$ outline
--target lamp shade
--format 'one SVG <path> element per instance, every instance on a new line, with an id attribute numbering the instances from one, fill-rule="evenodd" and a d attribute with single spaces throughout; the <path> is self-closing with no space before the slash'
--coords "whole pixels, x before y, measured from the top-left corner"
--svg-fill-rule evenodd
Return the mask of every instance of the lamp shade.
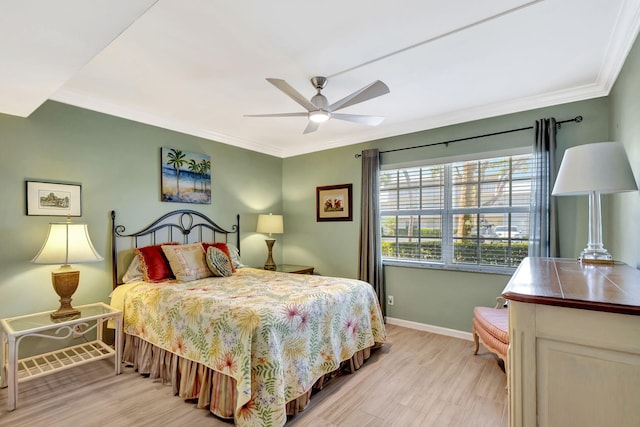
<path id="1" fill-rule="evenodd" d="M 103 258 L 95 249 L 89 236 L 88 229 L 86 224 L 67 223 L 50 223 L 47 237 L 43 246 L 31 262 L 38 264 L 63 264 L 95 262 L 103 260 Z"/>
<path id="2" fill-rule="evenodd" d="M 603 194 L 638 190 L 623 144 L 616 142 L 602 142 L 582 145 L 570 148 L 565 151 L 560 168 L 552 193 L 554 195 L 576 195 L 597 192 Z"/>
<path id="3" fill-rule="evenodd" d="M 256 232 L 260 233 L 279 234 L 283 233 L 283 215 L 263 214 L 258 215 L 257 228 Z"/>

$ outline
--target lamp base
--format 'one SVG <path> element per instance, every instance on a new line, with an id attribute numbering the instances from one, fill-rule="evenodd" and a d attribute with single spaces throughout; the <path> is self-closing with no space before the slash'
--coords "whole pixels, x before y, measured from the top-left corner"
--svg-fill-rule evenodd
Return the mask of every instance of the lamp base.
<path id="1" fill-rule="evenodd" d="M 582 252 L 579 259 L 581 263 L 596 264 L 614 264 L 613 258 L 606 249 L 596 250 L 586 248 Z"/>
<path id="2" fill-rule="evenodd" d="M 76 319 L 80 318 L 81 314 L 79 310 L 73 309 L 66 311 L 58 310 L 49 314 L 52 321 L 57 322 Z"/>
<path id="3" fill-rule="evenodd" d="M 78 287 L 80 271 L 72 270 L 70 265 L 64 265 L 57 271 L 52 273 L 52 283 L 54 289 L 60 298 L 60 307 L 49 315 L 53 321 L 67 320 L 80 317 L 80 312 L 71 306 L 72 296 Z"/>
<path id="4" fill-rule="evenodd" d="M 613 264 L 613 258 L 609 252 L 604 247 L 602 240 L 601 206 L 600 193 L 596 191 L 589 192 L 589 226 L 587 246 L 580 255 L 580 260 L 582 263 L 603 264 Z"/>
<path id="5" fill-rule="evenodd" d="M 269 239 L 265 240 L 268 248 L 268 257 L 266 262 L 264 266 L 264 270 L 275 271 L 276 269 L 276 265 L 273 259 L 272 254 L 272 249 L 275 242 L 275 240 L 271 239 Z"/>

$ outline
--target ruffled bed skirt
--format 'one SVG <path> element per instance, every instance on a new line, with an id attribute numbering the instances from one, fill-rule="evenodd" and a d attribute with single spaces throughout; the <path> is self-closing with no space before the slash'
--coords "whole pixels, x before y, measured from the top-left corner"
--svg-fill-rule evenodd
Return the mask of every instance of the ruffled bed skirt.
<path id="1" fill-rule="evenodd" d="M 207 408 L 216 416 L 226 419 L 233 419 L 236 397 L 235 380 L 231 377 L 213 370 L 199 363 L 188 360 L 155 346 L 144 340 L 137 337 L 125 334 L 123 359 L 126 364 L 130 365 L 140 373 L 153 379 L 159 379 L 165 385 L 171 385 L 173 393 L 185 399 L 197 400 L 197 408 Z M 357 352 L 349 359 L 343 361 L 338 369 L 319 378 L 307 392 L 287 403 L 286 408 L 287 415 L 295 415 L 306 408 L 313 392 L 322 389 L 330 379 L 344 373 L 354 373 L 370 356 L 372 347 Z"/>

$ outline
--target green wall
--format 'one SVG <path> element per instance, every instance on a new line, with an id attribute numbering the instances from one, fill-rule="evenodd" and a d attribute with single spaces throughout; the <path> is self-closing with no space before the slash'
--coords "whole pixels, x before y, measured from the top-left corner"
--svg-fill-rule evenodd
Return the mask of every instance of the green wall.
<path id="1" fill-rule="evenodd" d="M 25 216 L 25 179 L 82 183 L 82 217 L 71 219 L 75 222 L 86 222 L 94 245 L 105 261 L 75 266 L 81 271 L 80 286 L 74 296 L 75 305 L 107 300 L 112 288 L 110 253 L 110 210 L 115 209 L 120 220 L 132 232 L 149 224 L 152 219 L 174 209 L 194 209 L 209 215 L 223 227 L 234 225 L 236 214 L 241 214 L 241 247 L 243 259 L 250 265 L 262 265 L 267 256 L 263 236 L 255 233 L 257 213 L 282 211 L 282 159 L 54 102 L 47 102 L 27 119 L 0 114 L 0 183 L 0 234 L 3 243 L 0 248 L 0 317 L 57 309 L 57 296 L 52 289 L 50 273 L 59 266 L 30 264 L 31 260 L 44 242 L 49 222 L 64 221 L 62 217 Z M 162 146 L 210 155 L 212 164 L 212 204 L 204 205 L 160 202 L 160 150 Z"/>
<path id="2" fill-rule="evenodd" d="M 583 123 L 566 123 L 558 132 L 558 149 L 561 154 L 569 146 L 607 140 L 609 129 L 609 98 L 600 98 L 513 114 L 451 126 L 340 148 L 283 159 L 283 200 L 286 225 L 283 256 L 286 262 L 314 265 L 318 274 L 357 277 L 359 231 L 361 162 L 353 156 L 367 148 L 377 148 L 381 151 L 444 141 L 505 130 L 532 126 L 537 118 L 554 117 L 561 121 L 583 115 Z M 387 315 L 393 318 L 470 332 L 473 307 L 477 305 L 493 305 L 509 279 L 507 275 L 459 272 L 410 267 L 385 266 L 384 272 L 387 295 L 394 295 L 395 305 L 387 307 Z M 380 161 L 385 164 L 413 160 L 444 157 L 468 153 L 487 152 L 509 147 L 530 145 L 534 138 L 533 129 L 492 138 L 486 138 L 420 149 L 384 154 Z M 562 257 L 577 257 L 587 241 L 587 201 L 576 197 L 566 197 L 559 200 L 560 244 Z M 315 222 L 315 187 L 320 186 L 352 183 L 354 190 L 354 220 L 350 222 Z M 606 226 L 603 232 L 605 239 L 609 232 Z"/>
<path id="3" fill-rule="evenodd" d="M 195 208 L 219 220 L 221 226 L 230 226 L 237 212 L 241 214 L 243 260 L 249 265 L 262 266 L 266 257 L 265 237 L 254 232 L 257 213 L 270 212 L 285 214 L 285 234 L 279 236 L 274 255 L 276 262 L 314 265 L 318 274 L 352 277 L 357 276 L 360 185 L 360 160 L 353 156 L 366 148 L 390 149 L 425 144 L 532 125 L 535 119 L 553 116 L 562 121 L 582 114 L 584 122 L 564 124 L 558 134 L 559 153 L 574 145 L 615 139 L 624 142 L 637 178 L 640 174 L 640 125 L 637 120 L 640 107 L 640 48 L 635 44 L 611 96 L 522 112 L 294 157 L 282 159 L 54 102 L 47 102 L 27 119 L 0 115 L 0 183 L 0 235 L 4 243 L 0 248 L 0 317 L 56 309 L 57 301 L 49 280 L 54 266 L 33 265 L 29 262 L 43 243 L 48 223 L 59 218 L 25 216 L 25 179 L 35 179 L 82 183 L 83 216 L 74 220 L 88 223 L 94 245 L 105 258 L 104 262 L 80 265 L 81 283 L 73 302 L 80 304 L 107 300 L 111 289 L 109 211 L 115 209 L 129 231 L 147 225 L 150 219 L 176 208 Z M 459 272 L 394 266 L 385 268 L 387 293 L 395 296 L 395 305 L 387 308 L 389 317 L 470 332 L 473 305 L 491 305 L 510 277 L 503 275 Z M 213 169 L 212 205 L 195 205 L 160 203 L 160 150 L 163 146 L 211 155 Z M 639 243 L 628 236 L 640 236 L 640 196 L 638 192 L 610 196 L 604 199 L 604 242 L 616 258 L 635 266 L 640 265 Z M 531 144 L 533 130 L 381 156 L 384 164 L 410 159 L 435 158 Z M 577 257 L 587 240 L 587 197 L 563 197 L 559 199 L 560 243 L 562 257 Z M 316 186 L 353 183 L 353 222 L 315 222 Z"/>
<path id="4" fill-rule="evenodd" d="M 640 183 L 640 77 L 640 43 L 637 39 L 635 44 L 628 56 L 622 70 L 610 95 L 611 109 L 611 136 L 613 140 L 623 143 L 628 156 L 637 183 Z M 611 200 L 609 216 L 602 219 L 612 225 L 612 232 L 609 239 L 604 241 L 605 246 L 615 258 L 640 269 L 640 192 L 636 191 L 608 196 Z"/>

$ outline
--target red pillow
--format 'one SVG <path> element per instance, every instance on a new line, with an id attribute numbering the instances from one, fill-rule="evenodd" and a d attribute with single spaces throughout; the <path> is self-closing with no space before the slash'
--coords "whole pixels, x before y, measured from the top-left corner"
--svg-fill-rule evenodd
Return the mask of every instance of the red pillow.
<path id="1" fill-rule="evenodd" d="M 201 242 L 202 246 L 206 254 L 209 247 L 215 247 L 219 249 L 228 257 L 231 264 L 232 272 L 236 271 L 231 260 L 230 252 L 226 243 L 220 242 Z"/>
<path id="2" fill-rule="evenodd" d="M 135 248 L 136 254 L 140 262 L 144 281 L 156 282 L 175 278 L 171 269 L 168 261 L 161 247 L 163 244 Z M 179 243 L 173 242 L 165 243 L 163 245 L 176 245 Z"/>

